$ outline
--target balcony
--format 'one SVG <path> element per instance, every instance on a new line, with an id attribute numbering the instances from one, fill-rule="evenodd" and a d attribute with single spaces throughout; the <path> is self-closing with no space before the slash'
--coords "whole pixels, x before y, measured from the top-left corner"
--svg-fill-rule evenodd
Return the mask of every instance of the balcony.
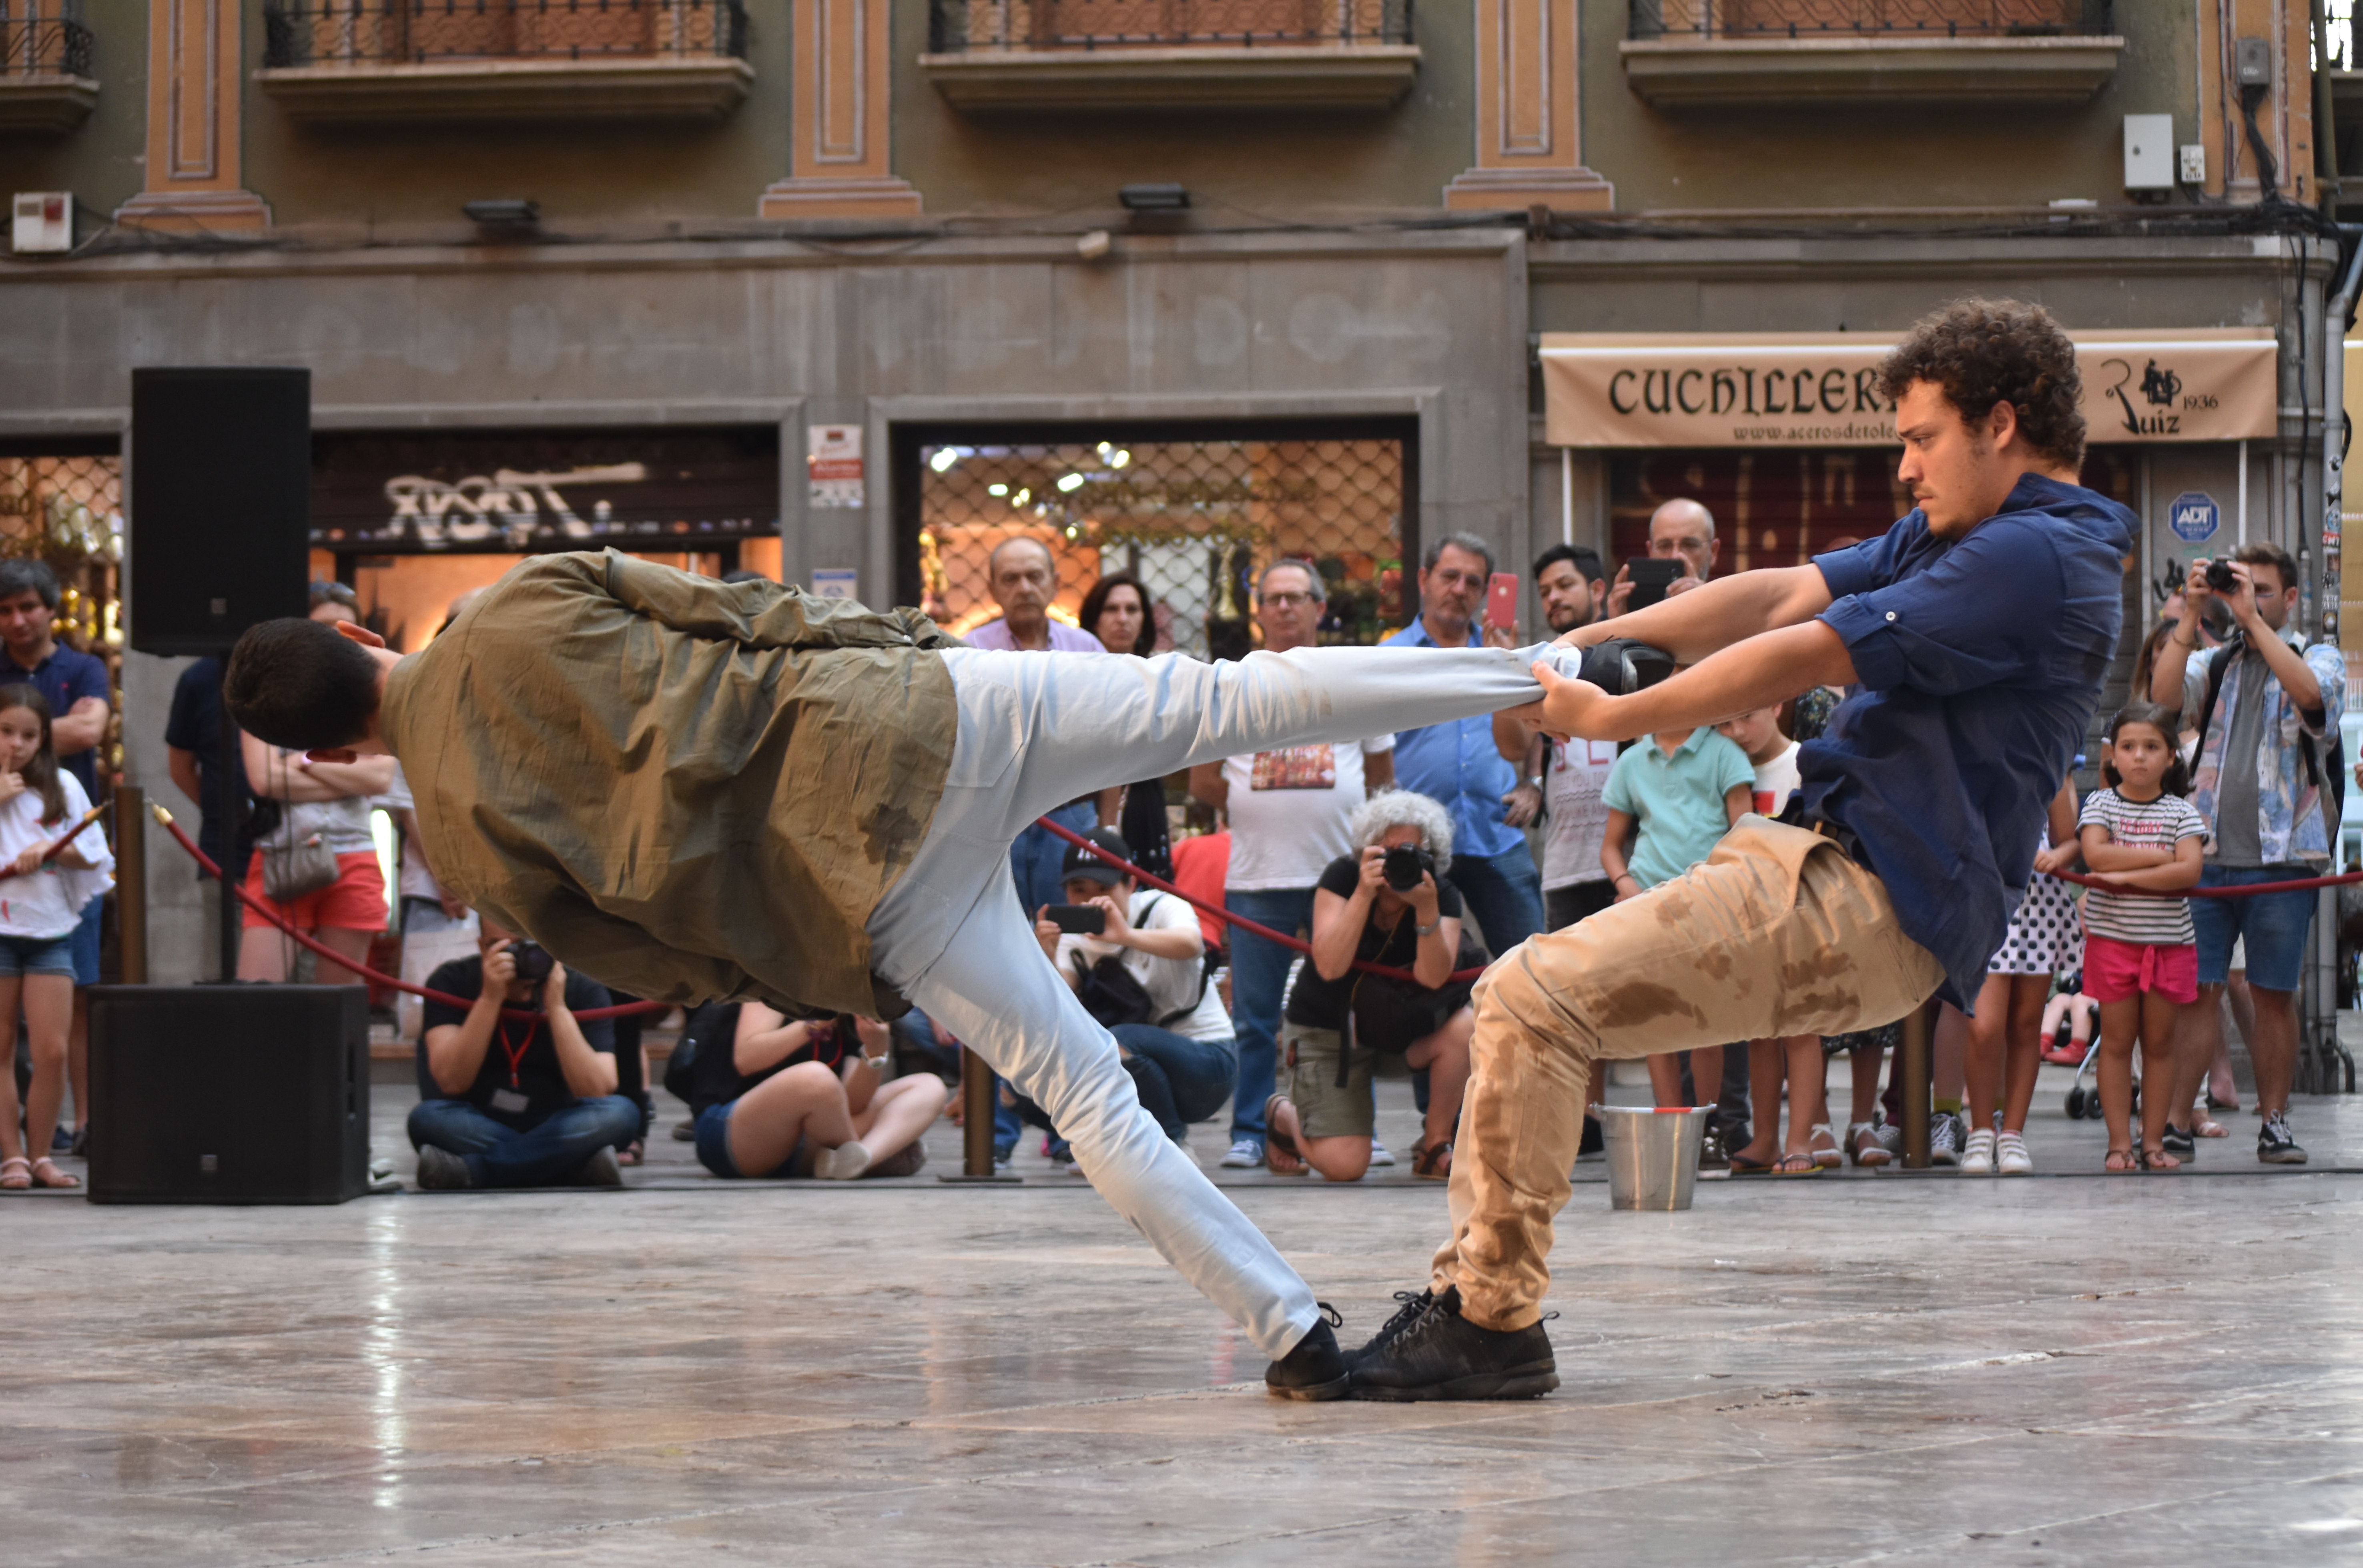
<path id="1" fill-rule="evenodd" d="M 2110 0 L 1630 0 L 1630 37 L 1620 47 L 1628 84 L 1642 99 L 1665 109 L 1949 103 L 2022 106 L 2078 103 L 2091 97 L 2113 72 L 2124 40 L 2113 32 Z"/>
<path id="2" fill-rule="evenodd" d="M 266 49 L 256 80 L 294 118 L 315 122 L 716 119 L 729 114 L 745 97 L 754 72 L 745 58 L 747 18 L 740 0 L 271 0 L 265 8 Z"/>
<path id="3" fill-rule="evenodd" d="M 1409 92 L 1421 54 L 1412 40 L 1412 0 L 932 0 L 929 49 L 919 63 L 949 103 L 963 111 L 1057 111 L 1303 109 L 1370 112 L 1389 108 Z"/>
<path id="4" fill-rule="evenodd" d="M 97 101 L 100 84 L 92 76 L 93 34 L 78 22 L 54 19 L 0 20 L 0 133 L 56 134 L 74 129 L 87 119 Z"/>

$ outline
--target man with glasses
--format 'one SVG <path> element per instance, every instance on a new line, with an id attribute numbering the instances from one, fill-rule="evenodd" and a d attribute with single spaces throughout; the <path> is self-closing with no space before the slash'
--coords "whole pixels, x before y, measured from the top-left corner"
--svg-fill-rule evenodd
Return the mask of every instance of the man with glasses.
<path id="1" fill-rule="evenodd" d="M 1231 849 L 1224 901 L 1227 910 L 1277 930 L 1294 935 L 1309 930 L 1315 884 L 1328 863 L 1348 851 L 1348 823 L 1370 794 L 1393 785 L 1393 735 L 1381 734 L 1365 740 L 1321 743 L 1233 756 L 1191 769 L 1190 794 L 1229 815 Z M 1276 1039 L 1292 951 L 1237 927 L 1231 931 L 1232 1018 L 1239 1051 L 1230 1148 L 1220 1162 L 1230 1169 L 1263 1164 L 1266 1153 L 1265 1106 L 1276 1089 Z M 1265 650 L 1281 652 L 1312 646 L 1326 606 L 1326 584 L 1308 562 L 1284 560 L 1267 567 L 1258 585 L 1256 610 Z"/>

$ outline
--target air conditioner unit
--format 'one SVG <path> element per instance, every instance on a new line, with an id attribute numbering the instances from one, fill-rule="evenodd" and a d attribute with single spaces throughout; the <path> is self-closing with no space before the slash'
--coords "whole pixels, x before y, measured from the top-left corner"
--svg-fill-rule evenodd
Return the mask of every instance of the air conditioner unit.
<path id="1" fill-rule="evenodd" d="M 72 248 L 73 197 L 70 192 L 33 192 L 15 194 L 11 247 L 16 253 L 69 252 Z"/>

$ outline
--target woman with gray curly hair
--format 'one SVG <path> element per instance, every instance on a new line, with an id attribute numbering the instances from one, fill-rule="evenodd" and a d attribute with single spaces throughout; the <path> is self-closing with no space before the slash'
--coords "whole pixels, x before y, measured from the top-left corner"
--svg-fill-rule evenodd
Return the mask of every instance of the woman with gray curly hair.
<path id="1" fill-rule="evenodd" d="M 1430 1073 L 1430 1098 L 1423 1134 L 1414 1151 L 1413 1173 L 1426 1180 L 1448 1180 L 1453 1137 L 1469 1072 L 1469 1046 L 1473 1025 L 1467 984 L 1449 980 L 1460 955 L 1462 897 L 1444 875 L 1451 859 L 1451 821 L 1440 803 L 1414 792 L 1387 789 L 1370 797 L 1350 819 L 1352 852 L 1331 862 L 1316 884 L 1312 922 L 1312 956 L 1295 982 L 1285 1012 L 1281 1040 L 1289 1087 L 1266 1102 L 1267 1163 L 1275 1173 L 1302 1173 L 1308 1166 L 1331 1181 L 1356 1181 L 1369 1169 L 1375 1118 L 1372 1071 L 1378 1054 L 1402 1054 L 1410 1067 Z M 1412 972 L 1414 983 L 1354 969 L 1357 960 Z"/>

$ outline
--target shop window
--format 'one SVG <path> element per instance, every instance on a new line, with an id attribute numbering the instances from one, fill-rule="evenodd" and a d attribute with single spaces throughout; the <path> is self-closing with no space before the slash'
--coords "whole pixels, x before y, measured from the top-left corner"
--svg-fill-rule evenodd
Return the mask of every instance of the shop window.
<path id="1" fill-rule="evenodd" d="M 58 641 L 99 656 L 109 669 L 111 715 L 108 736 L 100 748 L 97 768 L 101 793 L 109 791 L 122 772 L 120 564 L 124 521 L 121 512 L 122 463 L 111 438 L 76 450 L 72 443 L 49 443 L 46 450 L 18 446 L 1 448 L 0 480 L 0 555 L 46 560 L 59 576 L 63 591 L 52 628 Z"/>
<path id="2" fill-rule="evenodd" d="M 1022 536 L 1043 541 L 1059 564 L 1060 591 L 1051 614 L 1072 624 L 1089 587 L 1103 574 L 1130 571 L 1146 585 L 1159 632 L 1158 649 L 1208 658 L 1236 657 L 1255 646 L 1252 586 L 1261 568 L 1283 557 L 1310 561 L 1327 584 L 1328 611 L 1319 635 L 1324 643 L 1371 644 L 1405 622 L 1404 562 L 1417 552 L 1410 422 L 1392 421 L 1375 426 L 1209 434 L 1155 429 L 900 430 L 895 440 L 896 494 L 901 524 L 898 599 L 920 604 L 947 629 L 961 634 L 998 616 L 986 577 L 989 554 L 1003 540 Z"/>

